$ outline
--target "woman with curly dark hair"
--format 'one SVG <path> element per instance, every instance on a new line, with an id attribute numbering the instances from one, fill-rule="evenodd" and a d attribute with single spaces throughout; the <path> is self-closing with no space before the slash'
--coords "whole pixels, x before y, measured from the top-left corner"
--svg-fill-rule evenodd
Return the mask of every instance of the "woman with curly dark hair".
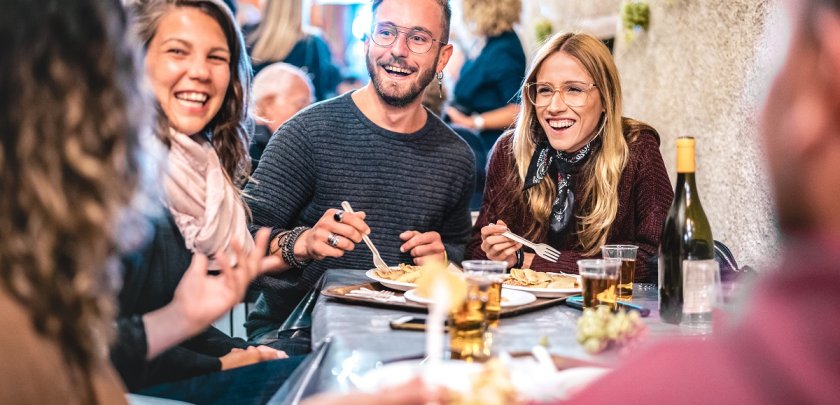
<path id="1" fill-rule="evenodd" d="M 167 205 L 190 251 L 211 255 L 220 249 L 229 250 L 231 242 L 236 241 L 250 251 L 253 241 L 247 226 L 247 212 L 239 189 L 250 172 L 248 153 L 249 134 L 246 127 L 250 124 L 250 63 L 245 52 L 243 38 L 229 10 L 220 0 L 136 0 L 129 2 L 135 32 L 144 49 L 145 73 L 156 100 L 159 121 L 155 133 L 169 149 L 164 185 Z M 211 262 L 211 268 L 218 268 L 216 263 Z"/>
<path id="2" fill-rule="evenodd" d="M 131 200 L 139 177 L 138 146 L 138 92 L 132 53 L 124 38 L 126 22 L 117 1 L 75 1 L 11 0 L 0 14 L 0 95 L 0 279 L 0 349 L 2 353 L 0 403 L 125 403 L 120 382 L 108 362 L 107 344 L 113 336 L 113 289 L 117 248 L 115 226 L 124 206 Z"/>

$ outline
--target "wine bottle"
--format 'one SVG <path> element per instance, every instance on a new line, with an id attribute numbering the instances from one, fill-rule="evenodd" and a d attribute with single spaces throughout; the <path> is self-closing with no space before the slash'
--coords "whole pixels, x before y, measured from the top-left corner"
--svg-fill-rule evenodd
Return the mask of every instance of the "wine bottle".
<path id="1" fill-rule="evenodd" d="M 695 180 L 695 139 L 691 137 L 679 137 L 677 141 L 677 177 L 674 200 L 664 224 L 659 252 L 659 293 L 660 315 L 664 322 L 679 324 L 682 316 L 683 296 L 682 265 L 683 260 L 714 259 L 714 243 L 710 225 L 701 204 Z"/>

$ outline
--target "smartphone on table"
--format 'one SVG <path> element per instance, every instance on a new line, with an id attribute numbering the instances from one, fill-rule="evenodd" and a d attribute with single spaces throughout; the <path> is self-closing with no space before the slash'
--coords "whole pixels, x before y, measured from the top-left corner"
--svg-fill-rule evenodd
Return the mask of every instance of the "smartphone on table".
<path id="1" fill-rule="evenodd" d="M 426 327 L 426 318 L 424 317 L 408 315 L 404 315 L 389 322 L 391 329 L 400 330 L 425 331 Z"/>

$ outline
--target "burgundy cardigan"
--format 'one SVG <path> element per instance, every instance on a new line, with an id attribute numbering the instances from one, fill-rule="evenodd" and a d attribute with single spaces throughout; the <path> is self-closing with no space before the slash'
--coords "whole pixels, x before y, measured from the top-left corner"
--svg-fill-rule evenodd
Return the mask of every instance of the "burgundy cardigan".
<path id="1" fill-rule="evenodd" d="M 663 224 L 674 196 L 659 148 L 659 139 L 654 132 L 642 131 L 629 144 L 629 158 L 621 176 L 618 188 L 619 204 L 617 214 L 606 240 L 607 244 L 633 244 L 639 246 L 635 279 L 639 282 L 648 278 L 647 260 L 657 253 Z M 474 259 L 485 259 L 486 255 L 481 248 L 481 228 L 499 219 L 503 220 L 514 233 L 525 236 L 527 225 L 533 218 L 529 210 L 519 204 L 510 204 L 516 194 L 523 193 L 522 189 L 513 190 L 505 184 L 506 174 L 516 170 L 512 149 L 512 134 L 505 134 L 496 144 L 488 166 L 487 179 L 481 211 L 473 228 L 472 237 L 467 247 L 467 257 Z M 577 260 L 584 258 L 577 233 L 571 233 L 560 245 L 554 247 L 561 251 L 561 256 L 555 264 L 536 256 L 530 267 L 538 271 L 559 271 L 578 274 Z M 582 182 L 575 177 L 573 180 L 575 195 L 581 195 Z M 539 243 L 547 243 L 547 233 L 532 241 Z"/>

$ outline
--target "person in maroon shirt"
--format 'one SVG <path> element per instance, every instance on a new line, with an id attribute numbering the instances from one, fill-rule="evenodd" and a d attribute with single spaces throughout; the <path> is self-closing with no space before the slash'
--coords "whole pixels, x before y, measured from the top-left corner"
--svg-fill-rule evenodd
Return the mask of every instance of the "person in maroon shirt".
<path id="1" fill-rule="evenodd" d="M 467 251 L 470 258 L 506 261 L 512 267 L 523 267 L 522 246 L 500 235 L 508 229 L 537 243 L 546 242 L 562 252 L 556 264 L 535 256 L 529 267 L 536 270 L 577 273 L 576 261 L 583 257 L 599 256 L 603 244 L 633 244 L 639 246 L 636 281 L 648 278 L 645 262 L 657 251 L 663 223 L 673 198 L 673 192 L 659 149 L 659 136 L 653 128 L 645 124 L 622 116 L 622 92 L 617 70 L 608 48 L 598 39 L 586 34 L 561 34 L 550 38 L 536 54 L 522 90 L 522 108 L 514 130 L 502 136 L 495 146 L 489 165 L 484 199 Z"/>

